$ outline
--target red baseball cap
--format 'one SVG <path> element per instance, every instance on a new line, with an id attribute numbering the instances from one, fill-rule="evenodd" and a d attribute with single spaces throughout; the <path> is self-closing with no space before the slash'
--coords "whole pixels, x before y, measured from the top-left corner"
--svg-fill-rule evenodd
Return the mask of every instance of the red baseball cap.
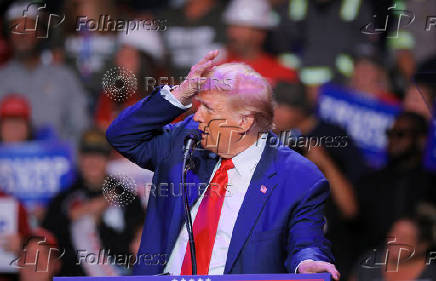
<path id="1" fill-rule="evenodd" d="M 29 120 L 31 116 L 31 107 L 29 103 L 26 98 L 21 95 L 17 94 L 9 94 L 3 98 L 0 102 L 0 118 L 11 117 L 21 117 L 27 120 Z"/>

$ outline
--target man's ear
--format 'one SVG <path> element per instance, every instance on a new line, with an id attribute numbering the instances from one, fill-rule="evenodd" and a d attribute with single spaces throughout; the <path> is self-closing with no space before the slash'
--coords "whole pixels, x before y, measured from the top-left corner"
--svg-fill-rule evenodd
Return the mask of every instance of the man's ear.
<path id="1" fill-rule="evenodd" d="M 247 132 L 251 129 L 254 124 L 255 120 L 254 114 L 249 114 L 245 115 L 242 115 L 242 117 L 239 125 L 241 129 L 242 133 L 246 133 Z"/>

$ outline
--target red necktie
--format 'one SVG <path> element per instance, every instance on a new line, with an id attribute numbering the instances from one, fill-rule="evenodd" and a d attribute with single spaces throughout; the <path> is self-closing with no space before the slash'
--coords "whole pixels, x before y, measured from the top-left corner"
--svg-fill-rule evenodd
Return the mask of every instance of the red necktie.
<path id="1" fill-rule="evenodd" d="M 207 275 L 214 245 L 217 228 L 226 191 L 228 182 L 227 170 L 234 168 L 231 158 L 227 159 L 222 159 L 220 167 L 216 172 L 206 191 L 205 192 L 204 197 L 200 204 L 193 226 L 193 231 L 196 251 L 197 263 L 197 273 L 200 275 Z M 192 275 L 192 268 L 189 242 L 188 241 L 180 275 Z"/>

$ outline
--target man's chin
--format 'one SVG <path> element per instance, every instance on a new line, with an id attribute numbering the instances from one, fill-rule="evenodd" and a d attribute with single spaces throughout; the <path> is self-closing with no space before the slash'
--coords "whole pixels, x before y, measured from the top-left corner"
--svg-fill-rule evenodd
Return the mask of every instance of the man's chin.
<path id="1" fill-rule="evenodd" d="M 202 138 L 200 142 L 201 146 L 205 149 L 215 153 L 217 153 L 217 146 L 213 140 L 211 139 L 210 135 L 206 134 L 202 134 Z"/>
<path id="2" fill-rule="evenodd" d="M 202 135 L 202 139 L 201 139 L 200 143 L 202 147 L 203 148 L 209 150 L 213 149 L 211 148 L 213 147 L 208 147 L 207 144 L 208 144 L 207 137 L 206 135 Z"/>

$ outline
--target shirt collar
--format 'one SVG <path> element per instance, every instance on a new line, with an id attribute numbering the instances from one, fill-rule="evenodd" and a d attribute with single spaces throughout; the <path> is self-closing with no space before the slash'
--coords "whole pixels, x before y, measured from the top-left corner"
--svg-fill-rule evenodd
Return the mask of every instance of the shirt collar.
<path id="1" fill-rule="evenodd" d="M 245 175 L 250 174 L 250 172 L 254 170 L 257 164 L 260 160 L 261 156 L 266 144 L 267 137 L 267 133 L 263 133 L 254 144 L 249 147 L 232 158 L 232 161 L 238 174 L 242 176 Z"/>

